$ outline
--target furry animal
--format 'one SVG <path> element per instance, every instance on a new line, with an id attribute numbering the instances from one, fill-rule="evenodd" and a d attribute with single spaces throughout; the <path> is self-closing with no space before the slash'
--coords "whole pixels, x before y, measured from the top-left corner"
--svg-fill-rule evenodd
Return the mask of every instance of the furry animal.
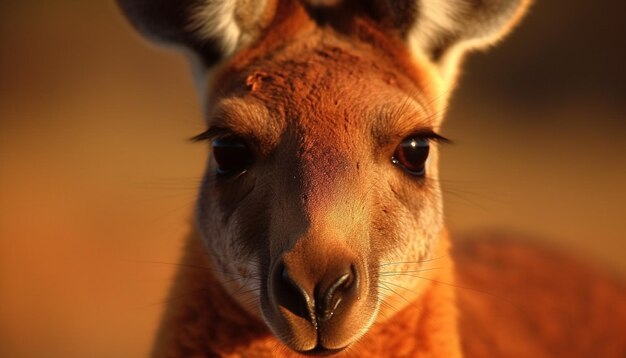
<path id="1" fill-rule="evenodd" d="M 545 346 L 531 344 L 527 350 L 513 349 L 501 330 L 489 331 L 489 302 L 455 296 L 462 282 L 495 277 L 463 256 L 469 251 L 479 261 L 483 252 L 475 248 L 450 252 L 450 241 L 444 226 L 437 167 L 437 145 L 447 140 L 437 133 L 464 54 L 495 43 L 518 22 L 528 5 L 528 0 L 308 0 L 117 0 L 135 27 L 150 38 L 182 48 L 191 58 L 206 114 L 207 130 L 195 138 L 210 143 L 211 155 L 198 199 L 194 232 L 190 237 L 155 346 L 154 357 L 314 355 L 344 354 L 356 356 L 453 357 L 478 355 L 556 352 L 558 338 Z M 532 327 L 512 324 L 518 337 L 531 338 Z M 454 261 L 467 264 L 455 279 Z"/>

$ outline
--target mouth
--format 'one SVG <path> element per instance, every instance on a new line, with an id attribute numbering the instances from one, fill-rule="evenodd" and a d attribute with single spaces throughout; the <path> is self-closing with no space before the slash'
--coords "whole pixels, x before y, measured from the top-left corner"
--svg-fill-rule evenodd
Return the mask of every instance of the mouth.
<path id="1" fill-rule="evenodd" d="M 347 348 L 347 346 L 346 346 L 342 348 L 333 349 L 327 348 L 322 345 L 318 343 L 318 345 L 314 348 L 310 350 L 303 351 L 299 351 L 300 354 L 310 356 L 328 356 L 336 354 L 341 352 Z"/>

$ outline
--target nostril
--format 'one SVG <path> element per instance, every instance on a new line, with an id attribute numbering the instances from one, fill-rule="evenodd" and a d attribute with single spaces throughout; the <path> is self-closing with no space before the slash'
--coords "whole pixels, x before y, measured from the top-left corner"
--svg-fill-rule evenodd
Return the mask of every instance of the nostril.
<path id="1" fill-rule="evenodd" d="M 309 296 L 304 289 L 302 289 L 290 275 L 286 267 L 282 264 L 276 268 L 274 279 L 274 294 L 277 300 L 277 304 L 283 307 L 294 314 L 308 320 L 313 323 L 315 319 L 311 308 L 312 304 Z"/>
<path id="2" fill-rule="evenodd" d="M 319 290 L 322 292 L 316 292 L 316 302 L 315 309 L 317 317 L 321 321 L 325 321 L 331 318 L 338 307 L 346 295 L 351 292 L 356 285 L 357 278 L 356 271 L 353 265 L 351 265 L 349 270 L 341 275 L 333 281 L 331 283 L 325 290 Z"/>
<path id="3" fill-rule="evenodd" d="M 317 327 L 320 322 L 328 321 L 338 312 L 346 309 L 357 299 L 359 287 L 359 275 L 355 265 L 349 264 L 344 263 L 333 265 L 325 269 L 321 277 L 317 278 L 312 285 L 306 286 L 313 278 L 306 275 L 299 276 L 290 271 L 287 265 L 282 262 L 275 266 L 271 279 L 271 291 L 275 299 L 275 305 L 282 310 L 284 315 L 287 311 L 308 321 Z M 309 291 L 304 287 L 314 286 L 313 290 Z"/>

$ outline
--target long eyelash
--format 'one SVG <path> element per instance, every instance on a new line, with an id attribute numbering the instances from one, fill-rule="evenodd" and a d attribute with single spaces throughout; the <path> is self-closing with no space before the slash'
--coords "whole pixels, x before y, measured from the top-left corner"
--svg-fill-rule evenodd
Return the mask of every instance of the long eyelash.
<path id="1" fill-rule="evenodd" d="M 447 144 L 453 144 L 455 143 L 451 140 L 431 130 L 427 130 L 425 131 L 421 131 L 415 132 L 406 137 L 410 137 L 415 136 L 422 138 L 434 141 L 438 143 Z"/>
<path id="2" fill-rule="evenodd" d="M 195 142 L 199 142 L 210 141 L 214 139 L 227 136 L 232 135 L 232 131 L 228 129 L 221 127 L 210 127 L 205 131 L 191 138 L 190 137 L 190 141 Z"/>

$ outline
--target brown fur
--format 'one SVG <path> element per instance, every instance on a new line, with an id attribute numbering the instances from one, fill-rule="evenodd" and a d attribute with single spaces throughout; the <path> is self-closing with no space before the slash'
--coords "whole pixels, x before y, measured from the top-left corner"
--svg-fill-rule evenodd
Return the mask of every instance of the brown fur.
<path id="1" fill-rule="evenodd" d="M 626 323 L 626 286 L 600 271 L 589 267 L 576 260 L 540 247 L 521 245 L 518 239 L 483 234 L 456 243 L 451 253 L 457 267 L 458 280 L 453 281 L 450 257 L 444 256 L 436 265 L 444 268 L 437 273 L 422 277 L 430 283 L 425 295 L 391 317 L 385 322 L 374 325 L 362 341 L 346 352 L 344 356 L 367 357 L 455 357 L 462 353 L 468 357 L 622 357 L 626 355 L 626 341 L 621 337 Z M 164 317 L 153 355 L 157 357 L 264 357 L 296 355 L 284 347 L 268 330 L 265 324 L 250 316 L 226 294 L 211 272 L 204 248 L 197 236 L 191 236 L 171 296 L 171 302 Z M 458 309 L 460 313 L 460 335 L 454 327 Z M 457 345 L 460 337 L 462 349 Z"/>
<path id="2" fill-rule="evenodd" d="M 467 357 L 626 357 L 626 346 L 623 330 L 626 325 L 626 286 L 623 282 L 592 266 L 582 263 L 578 259 L 538 245 L 522 244 L 520 238 L 502 233 L 484 233 L 473 235 L 456 243 L 453 252 L 458 274 L 457 284 L 471 289 L 457 289 L 460 311 L 460 328 L 464 352 Z"/>
<path id="3" fill-rule="evenodd" d="M 248 357 L 301 356 L 284 347 L 271 333 L 264 324 L 246 313 L 223 289 L 212 273 L 209 260 L 197 235 L 192 235 L 189 239 L 178 275 L 171 293 L 171 299 L 157 338 L 153 357 Z M 458 333 L 456 327 L 457 311 L 455 303 L 455 291 L 447 284 L 453 281 L 453 265 L 448 252 L 448 239 L 444 235 L 441 246 L 436 255 L 441 259 L 435 264 L 445 268 L 422 275 L 428 286 L 421 298 L 412 302 L 403 309 L 373 326 L 366 336 L 339 356 L 354 357 L 461 357 Z"/>
<path id="4" fill-rule="evenodd" d="M 278 312 L 271 279 L 262 280 L 258 291 L 250 291 L 245 279 L 229 273 L 247 271 L 263 277 L 272 277 L 282 263 L 307 291 L 313 292 L 316 283 L 345 262 L 352 263 L 362 280 L 351 302 L 342 313 L 345 317 L 325 327 L 327 338 L 320 338 L 326 347 L 342 348 L 359 338 L 376 319 L 380 300 L 400 309 L 421 293 L 424 285 L 401 275 L 389 276 L 383 284 L 400 285 L 407 289 L 402 300 L 379 284 L 378 266 L 389 261 L 420 261 L 433 256 L 442 226 L 438 181 L 430 179 L 412 180 L 391 164 L 390 159 L 399 141 L 413 133 L 434 130 L 441 120 L 439 108 L 445 99 L 434 90 L 435 75 L 417 69 L 409 54 L 396 39 L 385 36 L 375 24 L 365 18 L 356 18 L 353 24 L 342 23 L 344 33 L 316 25 L 302 6 L 284 2 L 266 36 L 250 49 L 242 51 L 215 74 L 215 87 L 219 92 L 210 97 L 208 123 L 211 128 L 222 127 L 251 140 L 259 158 L 255 169 L 236 181 L 210 182 L 203 188 L 198 216 L 201 232 L 211 251 L 221 256 L 214 266 L 225 274 L 217 275 L 231 293 L 254 315 L 270 321 L 273 331 L 294 349 L 309 350 L 315 340 L 307 322 L 286 312 Z M 428 169 L 432 178 L 436 177 L 437 150 L 434 144 Z M 255 297 L 240 297 L 234 294 L 242 290 Z M 346 43 L 348 34 L 356 38 Z M 407 269 L 398 264 L 396 270 Z M 395 224 L 400 217 L 403 225 Z"/>
<path id="5" fill-rule="evenodd" d="M 142 5 L 158 18 L 150 20 L 148 30 L 167 24 L 165 36 L 175 26 L 179 36 L 201 49 L 219 41 L 227 59 L 213 71 L 206 98 L 208 131 L 200 139 L 220 135 L 239 139 L 250 153 L 250 164 L 233 176 L 215 176 L 218 164 L 212 157 L 198 198 L 197 233 L 191 236 L 155 348 L 155 357 L 204 356 L 260 356 L 331 353 L 359 356 L 458 357 L 464 351 L 469 355 L 541 355 L 565 349 L 563 336 L 572 337 L 562 330 L 563 317 L 541 299 L 555 300 L 554 294 L 521 285 L 523 302 L 512 306 L 506 298 L 493 305 L 485 296 L 461 296 L 457 304 L 454 294 L 466 283 L 470 288 L 486 278 L 495 290 L 526 275 L 536 264 L 545 274 L 557 269 L 542 256 L 524 249 L 500 249 L 500 272 L 510 262 L 518 265 L 508 276 L 484 265 L 496 256 L 480 256 L 486 252 L 465 246 L 456 251 L 460 279 L 457 283 L 443 220 L 437 165 L 437 146 L 432 144 L 425 176 L 407 172 L 390 160 L 403 139 L 436 135 L 461 57 L 467 49 L 485 46 L 500 38 L 519 18 L 529 1 L 518 0 L 448 1 L 421 0 L 421 7 L 411 0 L 394 7 L 384 1 L 340 1 L 321 4 L 292 0 L 268 1 L 265 8 L 234 9 L 239 25 L 203 18 L 205 12 L 193 13 L 194 25 L 203 29 L 204 35 L 176 26 L 161 8 L 144 1 L 122 0 L 141 27 Z M 597 298 L 595 289 L 585 293 L 595 305 L 618 295 L 617 286 L 607 283 Z M 203 3 L 210 14 L 236 3 L 219 2 Z M 158 0 L 186 15 L 189 9 L 167 0 Z M 577 291 L 579 286 L 564 284 L 559 292 Z M 253 11 L 255 20 L 245 23 L 244 10 Z M 508 346 L 516 338 L 529 341 L 527 345 Z M 580 278 L 594 276 L 581 268 L 577 273 Z M 461 335 L 457 327 L 457 310 L 461 310 Z M 223 28 L 231 29 L 223 39 L 216 32 Z M 619 352 L 621 345 L 606 345 L 611 352 Z M 579 312 L 582 302 L 579 298 L 571 307 Z M 567 267 L 557 256 L 552 261 Z"/>

